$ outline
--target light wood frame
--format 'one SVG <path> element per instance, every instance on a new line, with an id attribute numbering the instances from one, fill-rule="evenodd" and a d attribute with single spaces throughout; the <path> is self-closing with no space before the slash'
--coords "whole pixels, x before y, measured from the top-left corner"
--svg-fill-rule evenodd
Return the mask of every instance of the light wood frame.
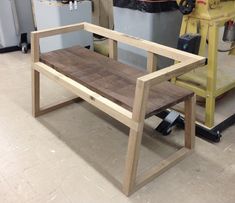
<path id="1" fill-rule="evenodd" d="M 46 108 L 40 108 L 40 73 L 46 76 L 72 92 L 80 98 L 88 102 L 97 108 L 108 114 L 130 128 L 129 138 L 125 168 L 125 173 L 122 187 L 122 191 L 128 196 L 136 190 L 162 173 L 185 157 L 194 147 L 195 127 L 195 95 L 185 101 L 185 145 L 181 149 L 159 164 L 153 167 L 143 174 L 137 177 L 137 169 L 144 124 L 146 107 L 150 87 L 163 81 L 169 80 L 173 77 L 176 77 L 205 64 L 205 58 L 187 53 L 158 44 L 130 36 L 87 23 L 81 23 L 40 31 L 32 32 L 32 83 L 32 112 L 35 117 L 51 111 L 69 104 L 75 99 Z M 110 57 L 117 60 L 117 43 L 120 42 L 146 50 L 148 53 L 148 62 L 147 66 L 150 73 L 137 79 L 134 102 L 133 113 L 115 103 L 60 73 L 43 63 L 39 61 L 40 52 L 39 47 L 39 39 L 45 37 L 81 30 L 85 30 L 109 38 Z M 158 71 L 154 71 L 156 62 L 155 56 L 160 55 L 179 61 L 179 63 Z"/>

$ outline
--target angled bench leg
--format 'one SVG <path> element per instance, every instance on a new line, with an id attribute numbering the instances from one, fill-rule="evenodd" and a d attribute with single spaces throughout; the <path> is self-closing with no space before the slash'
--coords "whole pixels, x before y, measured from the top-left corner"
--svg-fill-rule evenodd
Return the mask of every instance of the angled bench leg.
<path id="1" fill-rule="evenodd" d="M 75 97 L 77 98 L 68 99 L 64 101 L 62 101 L 56 104 L 40 108 L 40 72 L 34 69 L 32 69 L 32 113 L 34 117 L 38 117 L 39 116 L 50 112 L 68 105 L 82 100 L 81 98 Z"/>
<path id="2" fill-rule="evenodd" d="M 141 146 L 142 136 L 143 130 L 138 132 L 135 131 L 131 129 L 129 134 L 129 138 L 127 154 L 125 170 L 125 173 L 123 187 L 123 192 L 128 196 L 130 195 L 133 190 L 135 186 L 136 177 L 140 151 Z"/>
<path id="3" fill-rule="evenodd" d="M 195 109 L 196 97 L 194 94 L 193 96 L 186 100 L 185 103 L 185 147 L 189 149 L 194 149 L 195 141 Z"/>
<path id="4" fill-rule="evenodd" d="M 144 82 L 140 81 L 137 80 L 135 96 L 134 104 L 133 109 L 133 120 L 138 123 L 138 129 L 137 131 L 132 129 L 130 129 L 128 145 L 126 161 L 124 178 L 123 189 L 124 194 L 128 196 L 133 192 L 136 182 L 137 169 L 138 165 L 140 150 L 141 144 L 144 125 L 146 107 L 149 93 L 149 86 L 146 86 Z"/>

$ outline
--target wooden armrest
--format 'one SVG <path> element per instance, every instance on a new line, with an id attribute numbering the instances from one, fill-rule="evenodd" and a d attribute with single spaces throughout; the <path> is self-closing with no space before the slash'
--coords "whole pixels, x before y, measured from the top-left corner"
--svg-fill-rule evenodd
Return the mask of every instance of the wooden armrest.
<path id="1" fill-rule="evenodd" d="M 206 60 L 204 57 L 200 57 L 200 59 L 189 59 L 183 62 L 179 63 L 178 63 L 167 68 L 162 69 L 138 78 L 136 84 L 136 85 L 133 110 L 133 118 L 137 121 L 142 120 L 146 112 L 147 103 L 151 86 L 153 86 L 164 81 L 170 80 L 171 78 L 179 76 L 194 69 L 204 65 Z"/>
<path id="2" fill-rule="evenodd" d="M 178 63 L 163 69 L 150 73 L 137 79 L 138 80 L 152 86 L 158 83 L 169 80 L 174 77 L 177 77 L 190 71 L 194 69 L 202 66 L 205 65 L 206 58 L 202 57 L 199 59 L 201 60 L 189 59 L 183 62 Z"/>

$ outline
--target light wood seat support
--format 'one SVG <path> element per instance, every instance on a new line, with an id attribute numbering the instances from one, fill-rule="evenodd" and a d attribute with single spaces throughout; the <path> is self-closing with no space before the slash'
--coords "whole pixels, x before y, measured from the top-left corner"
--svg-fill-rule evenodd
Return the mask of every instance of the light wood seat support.
<path id="1" fill-rule="evenodd" d="M 139 39 L 120 33 L 86 23 L 77 24 L 35 32 L 32 33 L 32 98 L 33 114 L 35 117 L 64 106 L 74 101 L 68 101 L 64 103 L 44 109 L 40 108 L 40 73 L 46 76 L 72 92 L 78 97 L 86 101 L 124 124 L 130 128 L 124 179 L 122 185 L 122 191 L 128 196 L 136 190 L 162 173 L 182 159 L 194 148 L 195 126 L 195 94 L 166 82 L 171 79 L 203 65 L 205 62 L 205 58 L 190 54 L 154 43 Z M 155 166 L 137 178 L 137 169 L 144 124 L 144 119 L 151 116 L 156 113 L 183 101 L 185 102 L 185 144 L 182 148 L 167 159 L 162 161 L 159 165 Z M 109 38 L 110 55 L 109 59 L 77 46 L 68 49 L 60 50 L 40 55 L 39 46 L 39 40 L 40 38 L 68 32 L 84 30 Z M 117 57 L 117 42 L 125 43 L 146 50 L 149 58 L 148 63 L 148 72 L 140 71 L 116 61 Z M 154 59 L 154 55 L 160 55 L 171 58 L 180 62 L 162 70 L 155 71 L 156 60 Z M 67 62 L 62 56 L 67 57 Z"/>

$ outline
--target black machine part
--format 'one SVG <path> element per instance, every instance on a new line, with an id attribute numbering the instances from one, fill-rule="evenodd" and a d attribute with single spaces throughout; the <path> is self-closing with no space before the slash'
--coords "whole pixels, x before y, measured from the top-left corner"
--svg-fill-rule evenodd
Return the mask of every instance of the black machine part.
<path id="1" fill-rule="evenodd" d="M 235 40 L 235 22 L 233 21 L 228 21 L 227 23 L 226 21 L 223 37 L 223 41 L 228 42 L 234 42 Z"/>
<path id="2" fill-rule="evenodd" d="M 176 127 L 184 129 L 185 125 L 185 122 L 184 117 L 182 117 L 179 112 L 178 114 L 176 111 L 170 111 L 166 110 L 166 111 L 161 112 L 158 114 L 156 116 L 164 120 L 157 126 L 156 130 L 160 133 L 165 136 L 170 134 L 174 126 L 175 127 Z M 208 141 L 213 142 L 219 142 L 222 136 L 221 132 L 223 131 L 235 123 L 235 114 L 234 114 L 220 124 L 211 129 L 209 129 L 200 125 L 196 123 L 196 136 L 200 137 Z"/>
<path id="3" fill-rule="evenodd" d="M 163 135 L 165 136 L 170 134 L 174 125 L 176 125 L 177 120 L 180 119 L 180 115 L 179 113 L 175 111 L 171 111 L 168 115 L 166 115 L 163 121 L 157 126 L 156 131 L 157 131 Z"/>
<path id="4" fill-rule="evenodd" d="M 189 33 L 185 34 L 179 37 L 177 48 L 177 49 L 188 52 L 194 54 L 198 54 L 199 52 L 200 45 L 201 39 L 201 35 L 199 34 L 187 34 Z"/>
<path id="5" fill-rule="evenodd" d="M 30 48 L 30 44 L 29 46 L 27 38 L 27 33 L 22 33 L 21 36 L 19 48 L 20 46 L 22 53 L 27 53 L 29 48 Z"/>
<path id="6" fill-rule="evenodd" d="M 179 3 L 179 8 L 180 12 L 184 15 L 187 15 L 191 13 L 195 7 L 195 5 L 196 1 L 194 0 L 181 0 Z"/>
<path id="7" fill-rule="evenodd" d="M 75 0 L 60 0 L 58 1 L 62 1 L 60 2 L 64 4 L 69 4 L 70 1 L 74 3 Z M 78 2 L 85 1 L 83 0 L 76 0 Z"/>
<path id="8" fill-rule="evenodd" d="M 141 12 L 154 13 L 156 13 L 165 12 L 178 10 L 178 5 L 176 1 L 174 0 L 113 0 L 113 6 L 116 7 L 125 8 L 135 10 L 137 10 Z"/>

